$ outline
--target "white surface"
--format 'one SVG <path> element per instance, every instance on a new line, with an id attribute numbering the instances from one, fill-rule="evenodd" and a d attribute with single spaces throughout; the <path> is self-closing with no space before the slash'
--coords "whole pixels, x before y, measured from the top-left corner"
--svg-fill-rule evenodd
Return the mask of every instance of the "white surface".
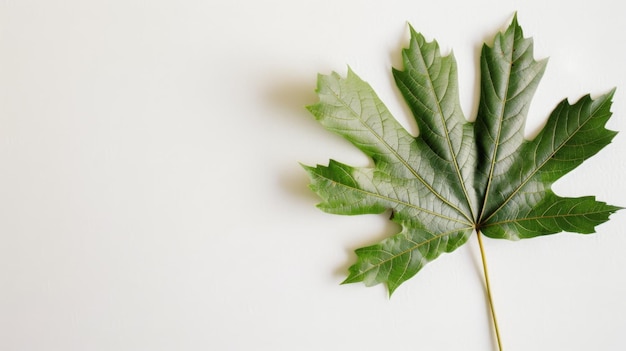
<path id="1" fill-rule="evenodd" d="M 383 286 L 339 285 L 354 259 L 353 249 L 379 240 L 396 230 L 381 216 L 340 217 L 322 213 L 313 206 L 318 201 L 307 188 L 307 178 L 297 163 L 326 163 L 329 158 L 364 165 L 368 160 L 349 144 L 322 129 L 302 107 L 313 102 L 316 73 L 345 72 L 347 64 L 372 85 L 402 123 L 410 125 L 389 69 L 400 64 L 399 50 L 407 44 L 407 22 L 457 55 L 462 104 L 468 117 L 476 112 L 477 63 L 480 45 L 506 26 L 515 10 L 527 36 L 535 37 L 536 58 L 551 57 L 530 112 L 529 129 L 535 128 L 561 98 L 602 93 L 617 85 L 611 129 L 622 131 L 611 145 L 555 186 L 562 195 L 594 194 L 612 204 L 626 206 L 625 170 L 626 126 L 626 50 L 623 39 L 626 27 L 620 5 L 612 0 L 580 1 L 344 1 L 242 0 L 220 1 L 0 1 L 0 350 L 495 350 L 478 268 L 476 241 L 434 261 L 387 300 Z M 486 245 L 505 350 L 625 350 L 626 302 L 625 212 L 619 212 L 593 236 L 565 234 L 519 242 L 487 240 Z"/>

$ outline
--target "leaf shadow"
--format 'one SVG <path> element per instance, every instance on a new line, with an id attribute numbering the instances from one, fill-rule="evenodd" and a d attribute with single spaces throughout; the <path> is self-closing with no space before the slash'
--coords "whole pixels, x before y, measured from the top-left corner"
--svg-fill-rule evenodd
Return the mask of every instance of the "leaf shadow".
<path id="1" fill-rule="evenodd" d="M 315 90 L 315 83 L 316 75 L 299 79 L 291 76 L 289 80 L 280 84 L 268 87 L 263 95 L 264 101 L 277 111 L 276 118 L 280 118 L 281 128 L 297 131 L 302 131 L 313 139 L 324 139 L 333 138 L 354 148 L 349 142 L 323 128 L 307 110 L 306 106 L 315 103 L 318 99 Z M 333 278 L 345 279 L 348 274 L 348 270 L 356 261 L 355 250 L 361 247 L 375 244 L 401 231 L 400 226 L 390 221 L 391 210 L 389 210 L 382 214 L 374 215 L 368 215 L 373 222 L 371 229 L 366 232 L 352 232 L 346 234 L 355 239 L 345 238 L 348 243 L 344 248 L 345 258 L 332 272 Z M 278 172 L 276 178 L 279 188 L 298 199 L 307 203 L 312 207 L 320 202 L 320 198 L 309 188 L 309 179 L 304 170 L 291 167 L 284 167 Z M 349 220 L 355 220 L 355 216 L 341 216 Z M 322 158 L 326 158 L 330 155 L 321 155 Z M 398 98 L 403 99 L 398 91 Z M 354 149 L 355 153 L 359 153 L 358 149 Z"/>
<path id="2" fill-rule="evenodd" d="M 303 169 L 302 171 L 297 173 L 293 172 L 287 172 L 281 173 L 278 177 L 279 186 L 285 191 L 313 206 L 321 201 L 309 187 L 309 180 Z"/>
<path id="3" fill-rule="evenodd" d="M 268 87 L 263 97 L 265 102 L 270 105 L 279 112 L 274 116 L 284 119 L 280 122 L 287 130 L 306 131 L 310 134 L 313 133 L 323 135 L 328 134 L 314 119 L 306 110 L 306 106 L 315 102 L 317 99 L 315 92 L 315 79 L 314 76 L 309 79 L 292 79 L 279 85 Z M 320 199 L 308 188 L 308 178 L 305 173 L 300 167 L 299 172 L 282 170 L 277 174 L 277 178 L 280 188 L 291 194 L 308 201 L 317 203 Z M 296 169 L 296 167 L 284 167 L 290 170 Z M 294 165 L 298 162 L 294 160 Z"/>
<path id="4" fill-rule="evenodd" d="M 376 244 L 396 234 L 400 233 L 402 229 L 401 226 L 389 220 L 391 215 L 391 210 L 388 210 L 381 214 L 367 215 L 376 223 L 369 228 L 373 228 L 365 233 L 357 233 L 358 239 L 346 246 L 344 251 L 346 259 L 344 260 L 344 264 L 340 265 L 334 272 L 335 277 L 347 277 L 348 270 L 356 261 L 357 257 L 355 253 L 357 249 Z"/>
<path id="5" fill-rule="evenodd" d="M 312 77 L 299 79 L 292 77 L 289 80 L 273 86 L 269 86 L 264 95 L 265 101 L 269 104 L 277 108 L 293 114 L 294 118 L 288 120 L 293 121 L 303 121 L 312 120 L 304 107 L 317 101 L 317 96 L 315 93 L 315 75 L 310 76 Z"/>

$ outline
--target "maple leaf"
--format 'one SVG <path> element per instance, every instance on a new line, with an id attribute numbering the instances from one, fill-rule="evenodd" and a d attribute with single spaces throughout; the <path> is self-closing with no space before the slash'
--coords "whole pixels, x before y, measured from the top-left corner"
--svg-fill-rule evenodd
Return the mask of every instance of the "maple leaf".
<path id="1" fill-rule="evenodd" d="M 344 137 L 373 160 L 373 167 L 354 167 L 332 160 L 325 166 L 303 166 L 311 178 L 311 188 L 324 200 L 317 206 L 327 212 L 345 215 L 376 214 L 391 210 L 391 220 L 401 226 L 401 231 L 377 244 L 356 250 L 357 262 L 349 268 L 349 275 L 344 283 L 363 282 L 368 286 L 385 283 L 391 295 L 403 282 L 413 276 L 428 262 L 463 245 L 473 233 L 493 238 L 520 239 L 562 232 L 591 233 L 621 207 L 608 205 L 590 196 L 575 198 L 557 196 L 551 189 L 552 184 L 610 143 L 616 132 L 607 130 L 605 124 L 611 115 L 610 108 L 614 90 L 595 99 L 587 95 L 573 104 L 563 99 L 550 115 L 544 127 L 533 140 L 524 140 L 524 126 L 530 102 L 546 66 L 546 60 L 534 61 L 532 39 L 525 38 L 515 16 L 507 30 L 497 34 L 491 47 L 484 44 L 481 55 L 481 86 L 479 108 L 475 122 L 468 122 L 459 105 L 456 62 L 452 54 L 442 57 L 436 41 L 428 42 L 411 27 L 410 47 L 402 52 L 404 70 L 392 70 L 396 83 L 415 117 L 419 131 L 418 137 L 412 136 L 396 121 L 369 85 L 349 69 L 345 79 L 336 73 L 318 76 L 317 92 L 321 101 L 307 108 L 325 128 Z"/>

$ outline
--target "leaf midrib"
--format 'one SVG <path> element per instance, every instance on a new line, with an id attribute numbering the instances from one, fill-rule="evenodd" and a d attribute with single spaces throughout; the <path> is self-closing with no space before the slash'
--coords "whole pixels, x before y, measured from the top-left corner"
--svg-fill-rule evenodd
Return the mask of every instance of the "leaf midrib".
<path id="1" fill-rule="evenodd" d="M 511 78 L 511 73 L 513 65 L 513 51 L 515 48 L 515 33 L 513 33 L 513 47 L 510 51 L 510 57 L 508 61 L 508 71 L 506 75 L 507 78 L 506 83 L 506 89 L 503 98 L 501 99 L 502 105 L 498 118 L 499 121 L 498 126 L 497 138 L 494 141 L 495 143 L 493 155 L 490 164 L 490 169 L 483 203 L 479 220 L 478 219 L 479 226 L 486 221 L 482 220 L 488 201 L 491 186 L 493 182 L 493 174 L 500 144 L 500 138 L 503 125 L 502 121 L 507 104 Z M 489 78 L 493 81 L 490 74 Z"/>
<path id="2" fill-rule="evenodd" d="M 451 143 L 450 134 L 439 98 L 434 87 L 434 83 L 429 68 L 421 51 L 421 46 L 419 49 L 420 54 L 419 56 L 425 68 L 427 79 L 428 82 L 435 98 L 439 118 L 440 118 L 444 131 L 449 151 L 453 160 L 453 164 L 468 206 L 470 213 L 470 218 L 464 212 L 463 214 L 468 220 L 473 221 L 474 217 L 474 213 L 470 201 L 470 199 L 465 182 L 461 173 L 456 154 Z M 450 60 L 450 55 L 446 56 L 439 56 L 442 62 L 446 59 Z M 417 97 L 409 90 L 408 91 L 417 101 Z M 452 70 L 453 62 L 449 62 L 450 66 Z M 446 88 L 446 94 L 449 85 Z M 409 78 L 413 79 L 409 74 Z M 465 119 L 463 115 L 461 118 Z M 419 45 L 416 40 L 416 44 Z"/>
<path id="3" fill-rule="evenodd" d="M 419 243 L 409 238 L 406 239 L 414 245 L 409 248 L 387 258 L 382 260 L 378 261 L 369 268 L 365 269 L 359 274 L 355 276 L 350 280 L 364 276 L 371 271 L 378 268 L 384 264 L 397 258 L 401 256 L 416 250 L 432 241 L 437 240 L 445 236 L 450 235 L 456 232 L 460 232 L 474 229 L 473 225 L 468 227 L 453 230 L 438 234 L 427 240 L 423 241 Z M 384 250 L 379 250 L 384 252 L 389 253 L 388 251 Z"/>
<path id="4" fill-rule="evenodd" d="M 541 164 L 532 171 L 524 180 L 502 203 L 488 218 L 484 220 L 485 226 L 488 226 L 487 222 L 501 210 L 510 201 L 522 190 L 526 185 L 546 164 L 555 154 L 559 151 L 577 134 L 579 130 L 592 120 L 596 114 L 607 102 L 606 100 L 596 108 L 585 121 L 576 128 L 563 142 L 559 143 L 557 148 L 551 153 L 543 160 Z M 578 118 L 580 121 L 580 113 L 578 113 Z"/>
<path id="5" fill-rule="evenodd" d="M 459 223 L 463 224 L 470 225 L 471 223 L 455 218 L 449 217 L 437 212 L 432 211 L 415 205 L 411 203 L 377 193 L 372 192 L 368 191 L 342 183 L 336 181 L 330 178 L 318 174 L 318 176 L 336 185 L 340 185 L 350 189 L 357 192 L 371 196 L 394 203 L 415 209 L 440 218 Z"/>
<path id="6" fill-rule="evenodd" d="M 578 216 L 584 216 L 598 214 L 606 212 L 611 212 L 608 210 L 598 210 L 582 213 L 569 213 L 557 215 L 539 216 L 528 217 L 511 219 L 495 222 L 484 224 L 483 228 L 519 222 L 528 221 L 538 220 L 543 219 L 566 218 Z"/>
<path id="7" fill-rule="evenodd" d="M 376 137 L 380 143 L 384 145 L 411 173 L 415 178 L 419 181 L 432 193 L 441 201 L 455 210 L 462 215 L 467 218 L 464 212 L 460 210 L 457 206 L 453 204 L 432 188 L 417 172 L 408 162 L 401 157 L 399 153 L 386 142 L 382 136 L 381 136 L 361 119 L 361 115 L 359 114 L 349 105 L 332 89 L 330 89 L 336 99 L 348 109 L 358 121 Z M 361 97 L 359 95 L 359 102 L 361 101 Z"/>

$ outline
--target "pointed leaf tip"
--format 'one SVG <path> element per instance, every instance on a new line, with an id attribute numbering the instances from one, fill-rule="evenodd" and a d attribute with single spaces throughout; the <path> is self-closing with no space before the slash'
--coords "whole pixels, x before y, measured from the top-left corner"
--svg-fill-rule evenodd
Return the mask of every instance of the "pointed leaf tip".
<path id="1" fill-rule="evenodd" d="M 412 37 L 419 34 L 419 32 L 417 32 L 413 26 L 409 23 L 408 24 L 409 28 L 409 32 L 411 36 Z"/>

